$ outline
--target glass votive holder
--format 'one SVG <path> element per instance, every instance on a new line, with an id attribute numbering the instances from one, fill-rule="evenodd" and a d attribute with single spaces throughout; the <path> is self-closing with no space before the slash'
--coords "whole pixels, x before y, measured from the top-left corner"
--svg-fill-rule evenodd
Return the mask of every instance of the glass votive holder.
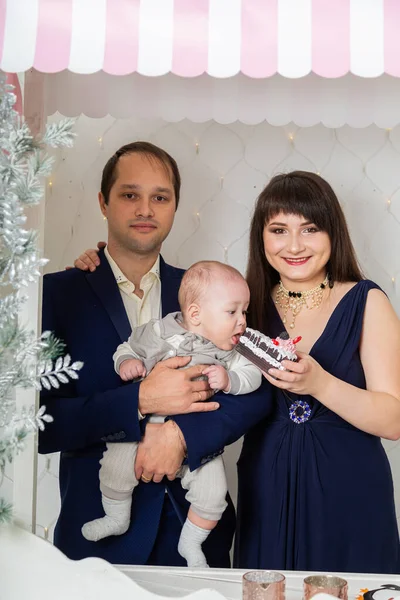
<path id="1" fill-rule="evenodd" d="M 343 600 L 348 600 L 348 585 L 347 581 L 337 576 L 325 575 L 315 575 L 304 578 L 304 600 L 310 600 L 315 595 L 319 593 L 325 593 Z"/>
<path id="2" fill-rule="evenodd" d="M 272 571 L 252 571 L 244 574 L 243 577 L 243 600 L 285 600 L 285 576 L 280 573 Z"/>

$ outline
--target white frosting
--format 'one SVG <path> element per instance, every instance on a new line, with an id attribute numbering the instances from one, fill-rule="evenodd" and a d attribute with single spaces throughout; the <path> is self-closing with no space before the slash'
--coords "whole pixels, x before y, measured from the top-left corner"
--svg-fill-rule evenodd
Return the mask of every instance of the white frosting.
<path id="1" fill-rule="evenodd" d="M 246 333 L 251 334 L 249 335 L 255 339 L 250 339 L 243 334 L 240 338 L 240 343 L 247 348 L 257 356 L 274 366 L 276 368 L 283 370 L 280 360 L 284 359 L 293 360 L 297 358 L 295 353 L 282 346 L 275 345 L 269 337 L 256 330 L 250 328 L 246 328 Z M 263 343 L 277 354 L 277 360 L 264 350 L 259 347 L 261 343 Z"/>

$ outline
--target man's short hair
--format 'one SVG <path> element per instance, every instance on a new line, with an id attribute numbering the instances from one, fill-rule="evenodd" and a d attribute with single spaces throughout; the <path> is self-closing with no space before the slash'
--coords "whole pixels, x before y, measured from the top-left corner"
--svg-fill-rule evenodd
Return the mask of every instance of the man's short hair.
<path id="1" fill-rule="evenodd" d="M 242 274 L 235 268 L 229 265 L 216 261 L 199 261 L 191 266 L 184 274 L 179 290 L 178 299 L 183 315 L 188 306 L 195 302 L 200 302 L 207 292 L 208 287 L 213 278 L 217 276 L 228 279 L 239 279 L 244 280 Z"/>
<path id="2" fill-rule="evenodd" d="M 101 192 L 104 198 L 105 203 L 108 204 L 111 189 L 117 178 L 117 170 L 118 162 L 121 156 L 137 153 L 144 155 L 151 159 L 155 159 L 164 166 L 168 173 L 168 175 L 172 175 L 172 182 L 175 194 L 176 208 L 178 207 L 180 195 L 181 179 L 179 169 L 175 160 L 165 151 L 152 143 L 143 141 L 138 141 L 123 146 L 109 159 L 104 168 L 102 173 L 101 188 Z"/>

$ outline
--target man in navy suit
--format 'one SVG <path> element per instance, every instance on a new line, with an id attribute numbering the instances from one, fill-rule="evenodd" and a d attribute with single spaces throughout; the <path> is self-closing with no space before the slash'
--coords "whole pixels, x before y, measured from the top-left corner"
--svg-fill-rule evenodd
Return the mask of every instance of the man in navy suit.
<path id="1" fill-rule="evenodd" d="M 189 508 L 179 481 L 175 475 L 186 456 L 192 470 L 224 451 L 224 446 L 236 440 L 268 413 L 271 401 L 266 386 L 245 397 L 220 394 L 208 402 L 212 394 L 206 381 L 192 381 L 202 370 L 201 365 L 180 370 L 191 358 L 176 357 L 158 364 L 142 383 L 123 383 L 114 371 L 112 356 L 118 345 L 128 339 L 132 327 L 178 310 L 178 291 L 183 271 L 166 264 L 160 255 L 161 245 L 171 229 L 179 200 L 180 176 L 175 160 L 157 146 L 144 142 L 136 142 L 123 147 L 113 155 L 104 168 L 99 196 L 100 209 L 108 222 L 108 245 L 100 254 L 100 264 L 93 273 L 74 269 L 45 276 L 43 288 L 43 330 L 51 330 L 64 341 L 73 360 L 82 360 L 84 365 L 76 381 L 42 393 L 41 400 L 55 420 L 40 434 L 39 451 L 45 453 L 60 451 L 60 479 L 61 509 L 54 536 L 55 545 L 73 560 L 95 555 L 114 563 L 180 566 L 186 564 L 177 551 L 178 537 Z M 131 526 L 125 535 L 108 537 L 98 542 L 89 542 L 80 534 L 83 523 L 103 515 L 98 477 L 100 460 L 107 441 L 120 443 L 140 441 L 136 464 L 132 465 L 141 481 L 133 496 Z M 203 546 L 209 566 L 228 567 L 235 522 L 233 506 L 230 501 L 223 518 Z M 146 415 L 155 413 L 172 417 L 163 424 L 146 424 Z"/>

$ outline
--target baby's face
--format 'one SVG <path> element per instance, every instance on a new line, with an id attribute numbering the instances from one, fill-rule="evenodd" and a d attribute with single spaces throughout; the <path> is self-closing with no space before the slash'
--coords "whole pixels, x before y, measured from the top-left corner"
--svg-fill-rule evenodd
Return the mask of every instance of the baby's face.
<path id="1" fill-rule="evenodd" d="M 201 301 L 200 308 L 201 327 L 199 333 L 212 342 L 219 348 L 223 350 L 231 350 L 238 342 L 246 327 L 246 313 L 250 299 L 250 294 L 248 286 L 245 280 L 238 277 L 233 279 L 225 277 L 217 279 L 209 284 L 207 291 L 204 297 Z"/>

